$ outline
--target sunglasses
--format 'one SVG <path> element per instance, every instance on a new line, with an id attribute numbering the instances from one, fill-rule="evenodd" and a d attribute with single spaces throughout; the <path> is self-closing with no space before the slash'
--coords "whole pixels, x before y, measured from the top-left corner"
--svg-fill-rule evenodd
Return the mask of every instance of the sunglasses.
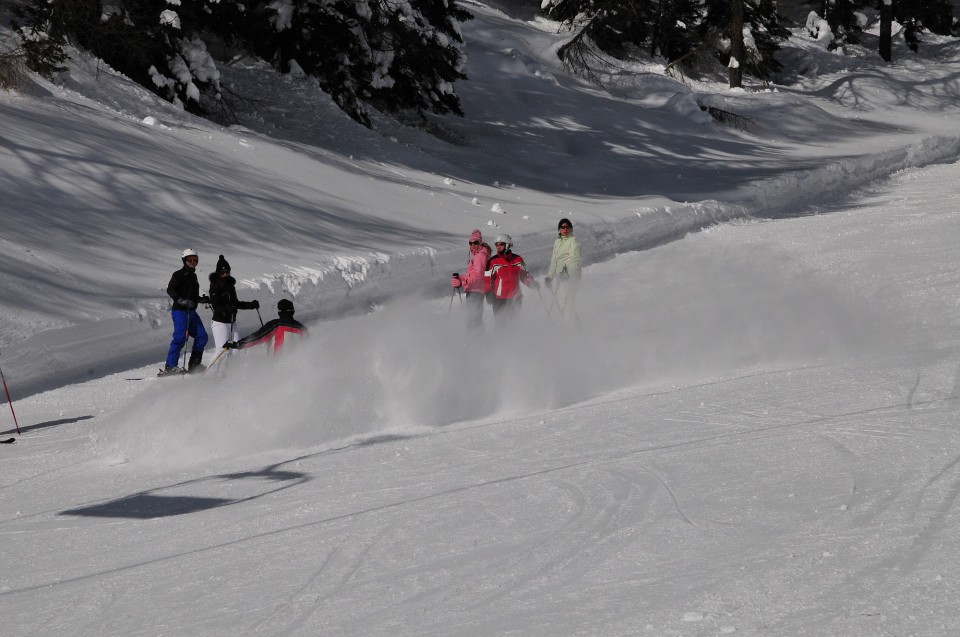
<path id="1" fill-rule="evenodd" d="M 565 229 L 569 230 L 572 229 L 572 226 L 566 225 L 562 225 L 557 228 L 561 229 Z"/>
<path id="2" fill-rule="evenodd" d="M 469 245 L 473 246 L 480 245 L 480 242 L 478 241 L 469 241 Z"/>
<path id="3" fill-rule="evenodd" d="M 507 244 L 503 242 L 496 242 L 495 245 L 498 246 L 504 246 Z"/>

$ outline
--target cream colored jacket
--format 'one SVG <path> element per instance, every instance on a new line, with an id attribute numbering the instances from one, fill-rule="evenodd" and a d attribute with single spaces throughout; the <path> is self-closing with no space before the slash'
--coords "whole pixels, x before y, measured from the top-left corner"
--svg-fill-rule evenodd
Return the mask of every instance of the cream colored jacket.
<path id="1" fill-rule="evenodd" d="M 558 237 L 555 241 L 548 271 L 545 277 L 553 279 L 565 275 L 578 280 L 581 276 L 581 246 L 579 240 L 571 234 L 566 237 Z"/>

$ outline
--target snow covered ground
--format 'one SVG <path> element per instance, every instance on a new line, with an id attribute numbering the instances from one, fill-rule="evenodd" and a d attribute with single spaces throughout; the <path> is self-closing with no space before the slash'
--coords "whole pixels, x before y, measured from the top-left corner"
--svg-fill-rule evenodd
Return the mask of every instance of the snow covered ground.
<path id="1" fill-rule="evenodd" d="M 355 127 L 308 84 L 276 78 L 254 64 L 235 76 L 248 92 L 288 90 L 291 98 L 227 129 L 178 113 L 120 79 L 81 61 L 65 87 L 39 82 L 29 94 L 0 94 L 4 231 L 0 256 L 0 361 L 23 433 L 0 451 L 0 635 L 960 635 L 960 449 L 957 420 L 960 403 L 960 91 L 958 42 L 940 40 L 885 67 L 863 51 L 843 58 L 805 45 L 792 58 L 820 71 L 793 85 L 733 92 L 707 82 L 682 85 L 649 68 L 605 91 L 566 76 L 552 57 L 559 39 L 553 26 L 470 4 L 478 19 L 467 24 L 470 81 L 460 87 L 467 118 L 431 120 L 439 137 L 379 121 L 376 132 Z M 241 299 L 259 298 L 265 320 L 278 298 L 293 298 L 313 337 L 282 359 L 244 350 L 201 378 L 156 380 L 170 330 L 162 289 L 186 245 L 199 249 L 203 273 L 224 253 L 243 282 Z M 549 294 L 527 293 L 517 329 L 469 336 L 446 281 L 465 264 L 468 231 L 511 232 L 527 261 L 542 272 L 559 216 L 571 216 L 590 262 L 574 322 L 548 315 Z M 749 117 L 747 132 L 718 126 L 697 101 Z M 260 325 L 253 312 L 245 312 L 241 332 Z M 15 433 L 9 413 L 2 412 L 3 437 Z"/>

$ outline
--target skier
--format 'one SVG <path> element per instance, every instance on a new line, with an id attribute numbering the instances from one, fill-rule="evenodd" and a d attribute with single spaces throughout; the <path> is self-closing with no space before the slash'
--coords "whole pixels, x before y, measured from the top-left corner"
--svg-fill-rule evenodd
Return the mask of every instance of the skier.
<path id="1" fill-rule="evenodd" d="M 566 316 L 574 300 L 581 278 L 581 245 L 578 239 L 573 236 L 573 225 L 569 219 L 563 217 L 558 224 L 558 237 L 555 241 L 548 271 L 544 279 L 544 284 L 554 292 L 555 298 L 562 316 Z"/>
<path id="2" fill-rule="evenodd" d="M 239 301 L 235 290 L 236 281 L 231 275 L 231 267 L 223 255 L 219 255 L 215 270 L 209 276 L 209 296 L 213 311 L 211 329 L 217 351 L 221 350 L 227 341 L 236 340 L 240 337 L 235 328 L 238 309 L 259 309 L 259 302 L 255 300 L 247 302 Z"/>
<path id="3" fill-rule="evenodd" d="M 173 301 L 171 312 L 174 327 L 173 334 L 164 369 L 160 372 L 159 376 L 198 372 L 204 369 L 201 364 L 203 353 L 208 337 L 201 320 L 196 311 L 199 302 L 210 302 L 205 296 L 202 300 L 199 293 L 199 285 L 195 270 L 199 260 L 197 251 L 189 247 L 182 252 L 183 267 L 174 272 L 167 287 L 167 293 Z M 181 350 L 186 343 L 189 334 L 195 338 L 186 371 L 177 366 Z"/>
<path id="4" fill-rule="evenodd" d="M 475 228 L 468 239 L 469 255 L 466 273 L 460 275 L 455 273 L 450 280 L 453 288 L 463 288 L 466 293 L 467 326 L 474 329 L 481 329 L 483 325 L 483 303 L 486 293 L 489 289 L 490 280 L 485 275 L 486 267 L 492 252 L 489 246 L 483 242 L 481 232 Z"/>
<path id="5" fill-rule="evenodd" d="M 279 317 L 268 322 L 255 332 L 237 341 L 228 341 L 224 346 L 230 349 L 244 349 L 272 341 L 274 354 L 279 352 L 287 335 L 307 336 L 308 332 L 306 327 L 294 318 L 294 304 L 285 298 L 278 302 L 277 307 Z"/>
<path id="6" fill-rule="evenodd" d="M 495 319 L 499 323 L 515 314 L 519 309 L 522 299 L 521 281 L 529 288 L 539 289 L 540 285 L 529 273 L 521 256 L 512 252 L 512 238 L 504 233 L 496 236 L 495 245 L 497 252 L 489 261 L 487 267 L 487 275 L 490 281 L 491 300 Z"/>

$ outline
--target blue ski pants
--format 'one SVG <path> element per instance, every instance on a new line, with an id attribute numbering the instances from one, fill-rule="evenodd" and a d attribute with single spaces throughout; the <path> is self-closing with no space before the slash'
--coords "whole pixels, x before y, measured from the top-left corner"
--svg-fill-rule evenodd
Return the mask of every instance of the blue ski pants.
<path id="1" fill-rule="evenodd" d="M 173 334 L 166 362 L 166 367 L 176 367 L 181 352 L 188 338 L 188 334 L 194 338 L 192 350 L 196 352 L 202 352 L 207 344 L 208 336 L 200 318 L 195 310 L 188 311 L 184 310 L 172 310 L 171 314 L 173 322 Z"/>

